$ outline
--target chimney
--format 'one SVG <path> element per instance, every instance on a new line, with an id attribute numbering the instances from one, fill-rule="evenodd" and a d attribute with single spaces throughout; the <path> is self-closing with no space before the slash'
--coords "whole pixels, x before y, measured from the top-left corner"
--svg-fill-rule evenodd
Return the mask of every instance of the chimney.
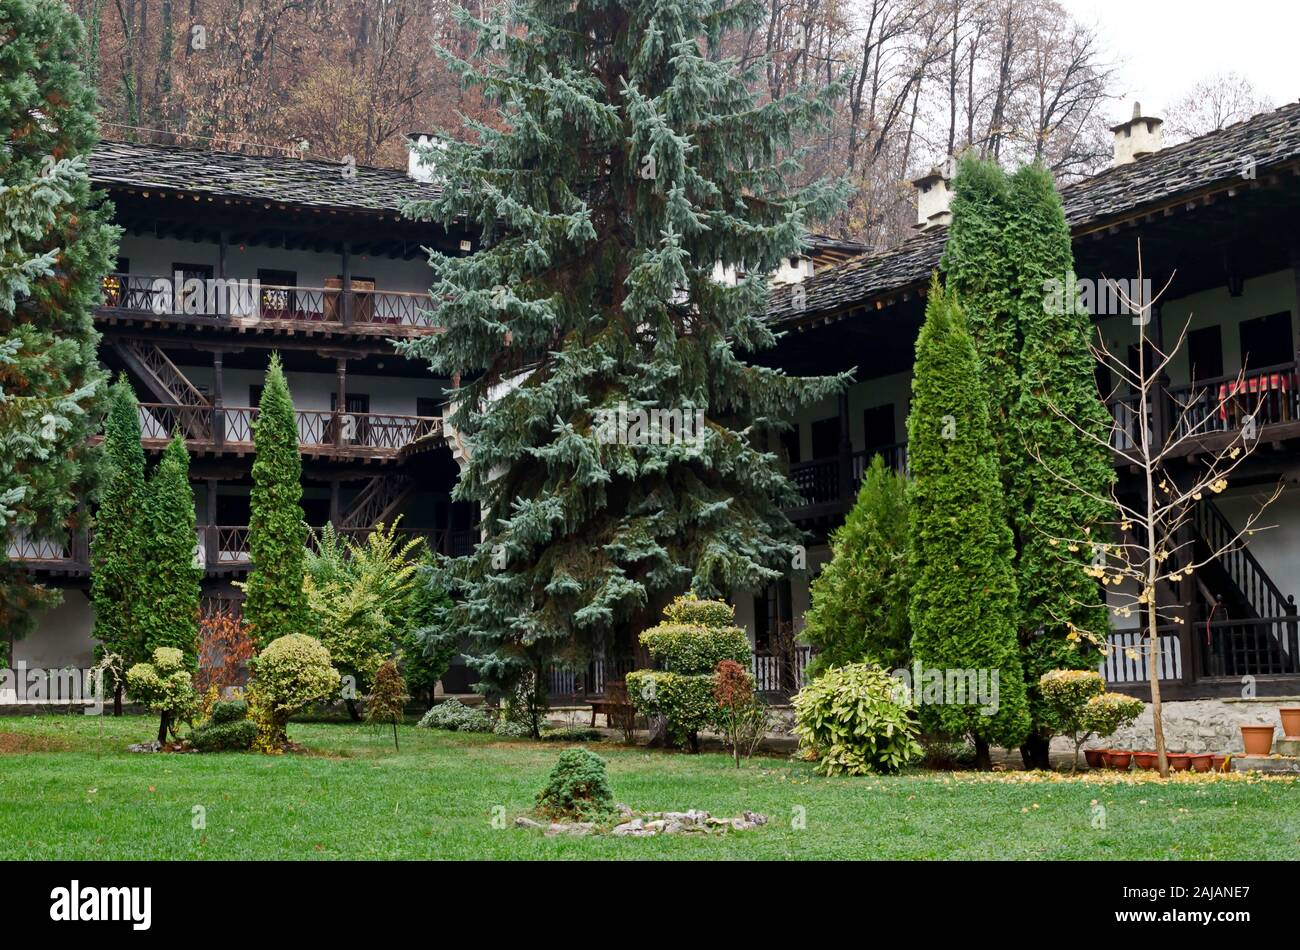
<path id="1" fill-rule="evenodd" d="M 1142 115 L 1140 102 L 1135 102 L 1132 119 L 1111 128 L 1114 138 L 1114 151 L 1113 166 L 1117 167 L 1133 163 L 1145 156 L 1160 151 L 1163 142 L 1162 119 Z"/>
<path id="2" fill-rule="evenodd" d="M 911 183 L 917 191 L 917 201 L 918 219 L 915 227 L 923 231 L 950 224 L 952 218 L 950 207 L 952 193 L 950 189 L 948 180 L 940 169 L 936 168 Z"/>
<path id="3" fill-rule="evenodd" d="M 406 135 L 408 147 L 408 177 L 419 182 L 430 183 L 439 180 L 436 172 L 437 164 L 434 154 L 446 147 L 439 134 L 424 132 L 413 132 Z"/>

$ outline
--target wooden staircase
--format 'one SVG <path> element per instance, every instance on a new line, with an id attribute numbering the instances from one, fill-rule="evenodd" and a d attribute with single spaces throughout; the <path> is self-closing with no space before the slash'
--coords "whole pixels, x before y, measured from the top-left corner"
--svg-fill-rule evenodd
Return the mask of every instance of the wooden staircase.
<path id="1" fill-rule="evenodd" d="M 341 514 L 339 528 L 343 530 L 369 529 L 379 524 L 390 524 L 414 490 L 415 484 L 411 478 L 400 474 L 387 474 L 374 477 L 368 482 L 346 510 Z"/>

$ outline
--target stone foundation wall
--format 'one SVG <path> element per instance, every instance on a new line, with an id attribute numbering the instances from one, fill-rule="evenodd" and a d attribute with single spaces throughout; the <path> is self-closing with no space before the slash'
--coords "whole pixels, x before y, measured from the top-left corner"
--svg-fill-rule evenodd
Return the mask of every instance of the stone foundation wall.
<path id="1" fill-rule="evenodd" d="M 1241 753 L 1243 749 L 1239 725 L 1275 725 L 1275 743 L 1282 733 L 1278 707 L 1300 705 L 1300 697 L 1270 697 L 1262 699 L 1215 699 L 1167 702 L 1162 704 L 1166 743 L 1169 752 L 1186 752 Z M 1108 738 L 1089 740 L 1087 747 L 1104 747 L 1151 751 L 1154 747 L 1150 704 L 1134 723 Z"/>

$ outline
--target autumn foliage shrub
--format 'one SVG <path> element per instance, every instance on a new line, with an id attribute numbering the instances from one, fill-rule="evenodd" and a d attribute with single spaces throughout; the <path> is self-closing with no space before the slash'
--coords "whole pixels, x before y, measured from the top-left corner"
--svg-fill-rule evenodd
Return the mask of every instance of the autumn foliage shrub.
<path id="1" fill-rule="evenodd" d="M 198 670 L 194 678 L 195 689 L 203 695 L 214 688 L 218 697 L 228 688 L 242 685 L 247 675 L 247 664 L 256 651 L 244 620 L 227 607 L 201 618 L 197 646 Z"/>
<path id="2" fill-rule="evenodd" d="M 756 694 L 754 677 L 741 665 L 733 660 L 723 660 L 716 667 L 713 682 L 713 697 L 718 707 L 717 726 L 732 749 L 735 764 L 739 768 L 742 757 L 750 758 L 767 730 L 769 717 L 767 707 Z"/>

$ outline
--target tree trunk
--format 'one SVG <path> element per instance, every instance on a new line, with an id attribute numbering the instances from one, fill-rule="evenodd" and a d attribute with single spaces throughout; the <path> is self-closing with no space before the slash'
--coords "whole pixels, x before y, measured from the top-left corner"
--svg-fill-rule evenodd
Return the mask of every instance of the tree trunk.
<path id="1" fill-rule="evenodd" d="M 975 755 L 975 768 L 980 771 L 991 771 L 992 767 L 990 751 L 990 747 L 988 741 L 977 737 L 974 741 Z"/>
<path id="2" fill-rule="evenodd" d="M 113 712 L 114 716 L 119 717 L 123 715 L 123 687 L 119 682 L 115 687 L 114 691 L 113 708 Z"/>
<path id="3" fill-rule="evenodd" d="M 1025 767 L 1029 769 L 1037 769 L 1050 770 L 1050 739 L 1036 734 L 1030 734 L 1020 748 Z"/>
<path id="4" fill-rule="evenodd" d="M 349 698 L 344 701 L 350 717 L 353 722 L 360 722 L 362 718 L 355 699 Z"/>
<path id="5" fill-rule="evenodd" d="M 668 740 L 667 721 L 663 716 L 655 716 L 650 718 L 648 723 L 649 739 L 646 747 L 655 748 L 670 748 L 672 743 Z"/>
<path id="6" fill-rule="evenodd" d="M 170 713 L 165 711 L 161 713 L 159 730 L 158 735 L 158 743 L 165 744 L 167 740 L 167 735 L 170 724 Z"/>

